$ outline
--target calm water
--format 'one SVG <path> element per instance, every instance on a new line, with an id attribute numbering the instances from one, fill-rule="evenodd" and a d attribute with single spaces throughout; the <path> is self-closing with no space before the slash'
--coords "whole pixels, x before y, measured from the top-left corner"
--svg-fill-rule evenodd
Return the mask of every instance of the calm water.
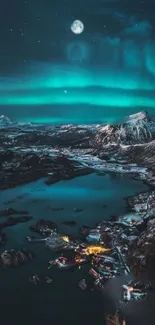
<path id="1" fill-rule="evenodd" d="M 97 292 L 81 292 L 78 286 L 78 281 L 86 275 L 87 271 L 87 266 L 73 272 L 68 271 L 64 272 L 56 270 L 47 270 L 48 265 L 48 261 L 54 257 L 53 253 L 41 244 L 29 245 L 25 239 L 26 235 L 32 234 L 28 227 L 39 218 L 43 218 L 52 220 L 56 222 L 60 228 L 60 231 L 65 231 L 70 234 L 77 235 L 79 226 L 83 224 L 94 226 L 96 222 L 106 218 L 113 214 L 118 215 L 125 213 L 125 202 L 122 197 L 133 195 L 139 192 L 147 190 L 146 186 L 138 182 L 123 176 L 111 177 L 109 174 L 103 177 L 95 175 L 90 175 L 67 181 L 63 181 L 48 187 L 44 185 L 44 180 L 40 180 L 36 182 L 8 190 L 0 192 L 0 209 L 5 207 L 4 203 L 9 200 L 13 200 L 9 207 L 20 209 L 28 209 L 34 220 L 29 223 L 21 224 L 9 228 L 5 231 L 8 237 L 7 248 L 16 248 L 27 247 L 33 250 L 36 255 L 36 260 L 33 262 L 15 269 L 3 270 L 0 277 L 1 295 L 1 320 L 3 320 L 3 324 L 12 324 L 13 320 L 17 324 L 52 324 L 56 325 L 61 323 L 70 324 L 103 324 L 104 302 L 103 296 Z M 27 278 L 35 272 L 44 275 L 50 275 L 53 279 L 53 283 L 39 286 L 34 286 L 29 283 Z M 74 228 L 65 227 L 60 223 L 65 220 L 75 220 L 78 226 Z M 52 211 L 51 207 L 63 207 L 64 211 Z M 83 208 L 82 212 L 76 213 L 72 210 L 75 208 Z M 102 207 L 106 204 L 107 208 Z"/>

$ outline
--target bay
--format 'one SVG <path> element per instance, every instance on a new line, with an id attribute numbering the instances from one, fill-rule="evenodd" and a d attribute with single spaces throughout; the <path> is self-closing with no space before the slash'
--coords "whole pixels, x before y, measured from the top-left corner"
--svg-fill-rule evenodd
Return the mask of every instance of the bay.
<path id="1" fill-rule="evenodd" d="M 32 262 L 26 265 L 16 268 L 1 270 L 0 282 L 1 294 L 1 320 L 3 320 L 3 324 L 11 324 L 14 320 L 17 324 L 52 324 L 57 325 L 62 323 L 69 324 L 87 324 L 103 324 L 105 299 L 101 293 L 89 291 L 81 292 L 78 286 L 79 279 L 86 277 L 89 267 L 85 266 L 81 270 L 62 272 L 56 269 L 48 270 L 48 261 L 56 255 L 41 244 L 29 244 L 24 237 L 33 233 L 29 230 L 29 225 L 33 223 L 38 219 L 42 218 L 55 221 L 59 225 L 60 232 L 64 232 L 72 235 L 78 236 L 79 232 L 79 227 L 84 224 L 93 227 L 96 223 L 108 218 L 112 215 L 122 215 L 126 213 L 126 204 L 124 197 L 136 194 L 143 191 L 147 191 L 147 186 L 140 182 L 119 174 L 100 176 L 93 174 L 66 181 L 62 181 L 50 186 L 44 185 L 44 179 L 11 189 L 0 192 L 0 209 L 11 207 L 20 210 L 28 210 L 33 219 L 30 223 L 21 224 L 5 229 L 8 239 L 7 244 L 0 250 L 15 248 L 27 248 L 32 250 L 36 254 L 36 259 Z M 51 276 L 53 280 L 52 284 L 33 286 L 29 281 L 29 276 L 32 276 L 34 273 Z M 72 228 L 62 225 L 62 222 L 68 220 L 76 220 L 77 226 Z M 60 211 L 53 211 L 52 208 L 64 208 Z M 81 212 L 74 212 L 74 208 L 83 209 Z M 8 200 L 11 204 L 6 204 Z"/>

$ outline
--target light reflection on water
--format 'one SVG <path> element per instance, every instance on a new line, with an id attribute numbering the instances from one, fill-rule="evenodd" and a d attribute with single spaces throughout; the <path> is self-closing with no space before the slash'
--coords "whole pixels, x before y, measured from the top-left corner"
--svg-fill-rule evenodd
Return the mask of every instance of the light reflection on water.
<path id="1" fill-rule="evenodd" d="M 53 258 L 52 252 L 47 250 L 39 244 L 35 245 L 31 248 L 24 237 L 32 234 L 28 228 L 30 224 L 20 224 L 14 227 L 10 227 L 4 231 L 8 234 L 8 242 L 6 247 L 11 248 L 26 247 L 33 250 L 37 257 L 35 261 L 23 267 L 6 271 L 1 274 L 0 282 L 1 286 L 1 296 L 3 296 L 1 316 L 8 318 L 10 315 L 4 315 L 5 306 L 8 305 L 12 319 L 16 321 L 16 325 L 23 323 L 23 316 L 28 325 L 33 325 L 42 318 L 40 325 L 47 324 L 52 320 L 54 325 L 58 325 L 65 321 L 69 324 L 90 324 L 103 325 L 104 311 L 111 310 L 115 311 L 117 302 L 120 298 L 120 285 L 126 280 L 122 277 L 108 283 L 104 296 L 98 293 L 86 292 L 80 292 L 78 286 L 78 281 L 88 273 L 87 266 L 79 272 L 71 273 L 59 273 L 56 271 L 52 271 L 53 282 L 51 286 L 33 288 L 28 281 L 29 276 L 35 273 L 47 274 L 48 261 Z M 3 201 L 14 200 L 9 206 L 17 209 L 24 210 L 28 208 L 29 212 L 34 218 L 33 223 L 39 218 L 51 219 L 59 225 L 61 231 L 70 231 L 72 235 L 83 223 L 92 226 L 97 222 L 106 218 L 115 213 L 118 215 L 124 213 L 126 209 L 125 206 L 124 196 L 133 195 L 142 190 L 147 191 L 147 187 L 139 182 L 125 177 L 121 178 L 111 178 L 109 174 L 101 178 L 94 175 L 81 177 L 65 182 L 60 182 L 48 187 L 44 183 L 44 179 L 12 189 L 0 192 L 0 208 L 6 208 Z M 77 220 L 77 229 L 68 229 L 62 226 L 61 221 L 66 220 Z M 73 212 L 74 207 L 85 209 L 80 214 Z M 53 211 L 51 207 L 64 207 L 63 211 Z M 108 208 L 103 209 L 104 202 Z M 32 313 L 29 312 L 33 305 Z"/>

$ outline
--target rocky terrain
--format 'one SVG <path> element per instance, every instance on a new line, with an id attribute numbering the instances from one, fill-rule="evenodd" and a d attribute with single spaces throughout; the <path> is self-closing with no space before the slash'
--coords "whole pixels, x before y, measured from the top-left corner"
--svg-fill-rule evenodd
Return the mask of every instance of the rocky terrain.
<path id="1" fill-rule="evenodd" d="M 147 113 L 142 113 L 135 116 L 130 117 L 124 124 L 116 126 L 86 125 L 53 125 L 55 126 L 14 123 L 2 116 L 0 120 L 0 141 L 1 145 L 0 156 L 0 189 L 8 188 L 44 177 L 49 176 L 45 184 L 51 184 L 60 180 L 88 174 L 98 170 L 103 172 L 106 171 L 125 172 L 145 174 L 145 170 L 136 169 L 136 166 L 129 166 L 126 162 L 140 164 L 143 160 L 143 166 L 148 168 L 148 161 L 153 164 L 151 155 L 150 142 L 141 147 L 144 142 L 154 138 L 154 120 L 149 117 Z M 144 151 L 147 158 L 145 165 L 143 155 Z M 133 137 L 133 127 L 137 130 Z M 153 179 L 151 173 L 149 178 Z M 142 144 L 137 146 L 137 142 Z M 133 143 L 128 146 L 127 143 Z M 124 165 L 121 164 L 124 159 Z"/>
<path id="2" fill-rule="evenodd" d="M 130 258 L 135 269 L 136 264 L 141 271 L 141 268 L 138 263 L 143 264 L 143 268 L 147 267 L 148 261 L 153 266 L 155 246 L 154 237 L 155 222 L 154 224 L 155 208 L 154 190 L 155 182 L 155 119 L 146 112 L 142 112 L 129 116 L 122 124 L 114 125 L 38 125 L 31 123 L 20 123 L 12 122 L 8 117 L 0 116 L 0 189 L 5 189 L 29 182 L 45 176 L 45 183 L 49 185 L 63 179 L 68 179 L 94 172 L 113 172 L 130 173 L 134 178 L 143 180 L 153 187 L 147 192 L 132 198 L 127 198 L 128 210 L 135 212 L 139 212 L 151 219 L 145 226 L 144 230 L 137 241 L 136 249 L 131 249 Z M 2 235 L 1 239 L 4 239 Z"/>
<path id="3" fill-rule="evenodd" d="M 151 117 L 146 112 L 142 112 L 137 114 L 131 115 L 125 123 L 119 125 L 113 126 L 108 125 L 103 127 L 99 129 L 93 141 L 93 144 L 95 148 L 95 152 L 99 157 L 103 159 L 109 156 L 113 156 L 113 159 L 119 160 L 121 159 L 129 162 L 130 163 L 135 163 L 140 166 L 145 166 L 150 169 L 147 179 L 149 184 L 155 185 L 155 181 L 154 176 L 155 162 L 155 119 Z"/>
<path id="4" fill-rule="evenodd" d="M 152 220 L 148 221 L 147 225 L 145 229 L 140 235 L 135 243 L 130 247 L 129 254 L 129 260 L 132 266 L 135 275 L 138 276 L 140 275 L 146 278 L 151 275 L 155 267 L 155 219 L 153 218 Z"/>
<path id="5" fill-rule="evenodd" d="M 135 114 L 128 116 L 128 117 L 124 123 L 116 125 L 107 125 L 100 128 L 94 139 L 94 146 L 103 148 L 105 145 L 114 144 L 125 144 L 123 145 L 140 144 L 149 142 L 154 139 L 155 139 L 155 123 L 154 119 L 149 116 L 147 112 L 141 112 L 136 114 Z"/>
<path id="6" fill-rule="evenodd" d="M 117 314 L 107 314 L 105 317 L 105 324 L 108 325 L 126 325 L 126 323 L 125 319 L 121 319 L 121 317 L 118 317 L 120 316 L 116 313 Z"/>
<path id="7" fill-rule="evenodd" d="M 28 262 L 34 259 L 35 256 L 34 255 L 31 251 L 27 250 L 20 250 L 16 251 L 12 249 L 13 250 L 6 250 L 0 254 L 0 267 L 7 267 L 16 266 L 27 263 Z"/>
<path id="8" fill-rule="evenodd" d="M 39 234 L 48 236 L 49 235 L 50 235 L 52 230 L 57 230 L 57 225 L 53 222 L 49 220 L 46 220 L 43 219 L 39 220 L 34 224 L 30 226 L 31 231 L 33 231 Z"/>

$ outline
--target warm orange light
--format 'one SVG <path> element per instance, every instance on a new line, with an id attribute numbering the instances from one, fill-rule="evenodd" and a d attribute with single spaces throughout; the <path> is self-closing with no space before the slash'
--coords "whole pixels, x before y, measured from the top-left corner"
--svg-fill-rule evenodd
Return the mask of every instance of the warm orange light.
<path id="1" fill-rule="evenodd" d="M 67 236 L 62 236 L 61 239 L 66 242 L 69 242 L 69 237 Z"/>
<path id="2" fill-rule="evenodd" d="M 91 254 L 95 255 L 103 253 L 110 250 L 111 249 L 107 249 L 103 247 L 99 246 L 92 246 L 92 245 L 87 247 L 83 250 L 86 255 L 91 255 Z"/>
<path id="3" fill-rule="evenodd" d="M 130 292 L 134 291 L 133 287 L 128 287 L 129 292 Z"/>
<path id="4" fill-rule="evenodd" d="M 76 263 L 80 263 L 84 261 L 84 259 L 80 257 L 75 257 L 75 261 Z"/>

